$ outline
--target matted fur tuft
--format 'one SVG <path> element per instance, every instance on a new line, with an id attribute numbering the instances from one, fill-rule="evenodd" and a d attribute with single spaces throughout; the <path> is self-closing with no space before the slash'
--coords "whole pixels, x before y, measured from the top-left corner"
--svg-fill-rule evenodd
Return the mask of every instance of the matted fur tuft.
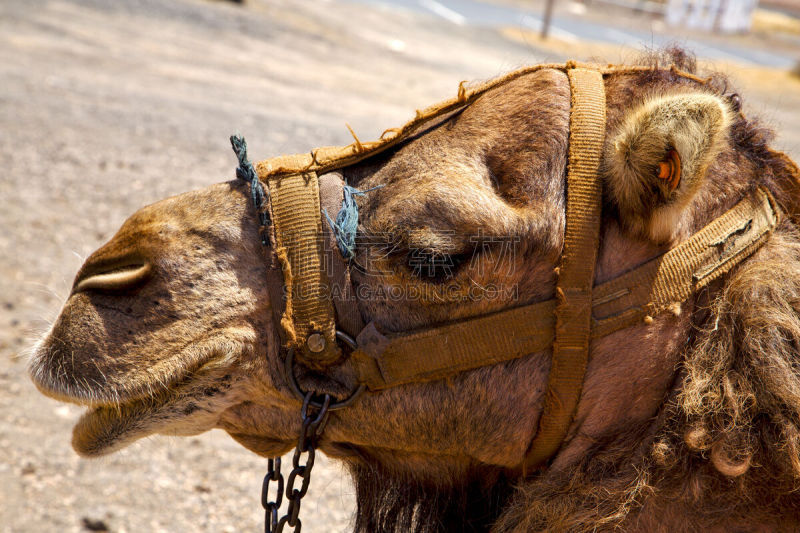
<path id="1" fill-rule="evenodd" d="M 710 450 L 710 457 L 717 470 L 728 475 L 741 475 L 750 468 L 774 468 L 772 486 L 792 491 L 800 487 L 800 352 L 800 242 L 794 228 L 774 236 L 756 258 L 732 276 L 710 308 L 711 317 L 698 334 L 698 343 L 686 363 L 687 378 L 678 397 L 678 405 L 687 418 L 687 426 L 693 431 L 708 434 L 705 445 L 696 447 L 698 451 Z"/>

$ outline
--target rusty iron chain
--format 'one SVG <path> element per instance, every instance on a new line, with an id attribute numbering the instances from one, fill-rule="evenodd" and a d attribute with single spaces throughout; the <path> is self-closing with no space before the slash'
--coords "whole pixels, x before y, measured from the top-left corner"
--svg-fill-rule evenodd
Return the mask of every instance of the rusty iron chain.
<path id="1" fill-rule="evenodd" d="M 313 393 L 309 392 L 305 395 L 301 411 L 302 427 L 292 461 L 292 469 L 285 483 L 281 470 L 281 458 L 269 458 L 267 473 L 263 481 L 261 501 L 265 511 L 265 533 L 282 533 L 287 525 L 293 529 L 293 533 L 301 533 L 302 523 L 299 516 L 302 499 L 308 491 L 311 473 L 315 460 L 317 442 L 327 422 L 331 398 L 327 393 L 321 403 L 312 402 Z M 284 498 L 289 501 L 286 513 L 278 520 L 278 514 Z M 270 499 L 269 492 L 271 482 L 277 482 L 275 500 Z M 301 481 L 300 488 L 295 487 L 298 477 Z M 312 414 L 309 409 L 317 412 Z"/>

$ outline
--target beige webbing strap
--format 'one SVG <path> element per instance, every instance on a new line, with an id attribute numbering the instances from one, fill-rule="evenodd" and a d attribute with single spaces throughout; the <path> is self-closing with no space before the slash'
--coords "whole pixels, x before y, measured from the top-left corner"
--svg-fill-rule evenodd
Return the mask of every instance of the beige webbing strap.
<path id="1" fill-rule="evenodd" d="M 598 70 L 578 67 L 568 70 L 571 89 L 571 102 L 568 169 L 566 195 L 567 201 L 564 249 L 558 277 L 555 339 L 543 412 L 540 418 L 538 431 L 528 451 L 523 468 L 533 468 L 545 462 L 554 455 L 562 443 L 574 415 L 580 396 L 588 359 L 591 334 L 592 291 L 594 283 L 594 272 L 598 247 L 603 186 L 598 172 L 605 134 L 606 109 L 603 76 Z"/>
<path id="2" fill-rule="evenodd" d="M 681 304 L 699 289 L 718 279 L 750 255 L 764 243 L 782 218 L 773 198 L 763 189 L 757 189 L 721 216 L 715 219 L 679 246 L 633 270 L 595 288 L 593 302 L 593 336 L 601 337 L 628 326 L 639 323 L 648 316 L 653 317 L 668 309 L 678 313 Z"/>
<path id="3" fill-rule="evenodd" d="M 371 323 L 357 338 L 359 348 L 350 356 L 361 381 L 374 391 L 406 383 L 435 380 L 463 371 L 512 359 L 547 349 L 553 342 L 555 300 L 528 305 L 424 330 L 420 330 L 394 337 L 387 337 L 380 334 Z"/>
<path id="4" fill-rule="evenodd" d="M 342 356 L 335 339 L 335 320 L 323 264 L 323 254 L 318 177 L 314 172 L 269 178 L 268 182 L 275 233 L 275 252 L 283 270 L 285 303 L 281 324 L 287 345 L 297 351 L 296 358 L 310 368 L 321 369 L 337 361 Z M 315 334 L 321 335 L 324 342 L 317 335 L 309 342 L 309 337 Z M 311 351 L 309 345 L 320 350 Z"/>

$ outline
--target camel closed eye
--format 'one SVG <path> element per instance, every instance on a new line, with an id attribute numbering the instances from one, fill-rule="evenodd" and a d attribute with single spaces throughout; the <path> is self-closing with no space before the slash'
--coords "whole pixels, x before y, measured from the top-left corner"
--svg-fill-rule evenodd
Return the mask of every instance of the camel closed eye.
<path id="1" fill-rule="evenodd" d="M 407 258 L 407 263 L 409 268 L 414 275 L 424 280 L 434 283 L 440 283 L 453 278 L 462 265 L 469 259 L 470 255 L 465 253 L 461 254 L 453 254 L 427 249 L 422 249 L 414 248 L 409 251 Z"/>
<path id="2" fill-rule="evenodd" d="M 76 284 L 73 293 L 83 292 L 90 290 L 113 291 L 126 289 L 138 284 L 145 280 L 151 272 L 151 265 L 146 264 L 133 264 L 120 267 L 90 275 L 79 280 Z"/>

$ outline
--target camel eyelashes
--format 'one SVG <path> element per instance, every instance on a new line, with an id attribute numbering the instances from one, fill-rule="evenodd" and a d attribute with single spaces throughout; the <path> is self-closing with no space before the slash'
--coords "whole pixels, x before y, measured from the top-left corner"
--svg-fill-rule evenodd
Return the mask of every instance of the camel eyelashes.
<path id="1" fill-rule="evenodd" d="M 413 248 L 408 252 L 407 259 L 407 264 L 413 275 L 423 280 L 433 283 L 440 283 L 452 279 L 463 264 L 467 262 L 469 258 L 469 254 L 454 254 L 428 249 Z"/>
<path id="2" fill-rule="evenodd" d="M 97 273 L 93 273 L 78 280 L 72 292 L 77 293 L 91 290 L 108 291 L 124 290 L 140 283 L 146 279 L 151 273 L 151 265 L 146 264 L 133 264 L 115 268 Z"/>

